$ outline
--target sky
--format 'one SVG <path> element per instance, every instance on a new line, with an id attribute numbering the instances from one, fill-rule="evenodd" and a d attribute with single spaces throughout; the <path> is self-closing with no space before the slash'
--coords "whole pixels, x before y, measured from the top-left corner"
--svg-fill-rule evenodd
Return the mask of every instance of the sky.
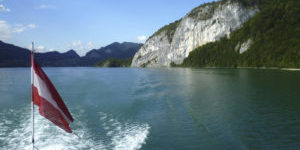
<path id="1" fill-rule="evenodd" d="M 29 48 L 32 41 L 34 41 L 37 52 L 55 51 L 64 52 L 73 49 L 82 56 L 90 50 L 102 47 L 114 42 L 135 42 L 142 43 L 157 30 L 163 26 L 181 18 L 194 8 L 204 3 L 212 1 L 213 0 L 0 0 L 0 40 L 9 43 L 25 48 Z"/>

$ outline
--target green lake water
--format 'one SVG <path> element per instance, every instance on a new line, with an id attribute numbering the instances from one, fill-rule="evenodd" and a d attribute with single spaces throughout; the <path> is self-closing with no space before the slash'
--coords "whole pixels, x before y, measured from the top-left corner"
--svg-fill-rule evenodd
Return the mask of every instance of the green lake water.
<path id="1" fill-rule="evenodd" d="M 300 146 L 300 71 L 241 69 L 184 69 L 176 68 L 172 69 L 102 68 L 44 68 L 68 107 L 75 121 L 71 126 L 74 134 L 68 134 L 55 126 L 36 112 L 35 128 L 36 146 L 41 150 L 87 150 L 91 149 L 118 150 L 131 150 L 135 149 L 154 150 L 243 150 L 274 150 L 278 149 L 287 150 L 299 150 Z M 0 150 L 27 150 L 31 149 L 30 88 L 30 68 L 1 68 L 0 73 Z"/>

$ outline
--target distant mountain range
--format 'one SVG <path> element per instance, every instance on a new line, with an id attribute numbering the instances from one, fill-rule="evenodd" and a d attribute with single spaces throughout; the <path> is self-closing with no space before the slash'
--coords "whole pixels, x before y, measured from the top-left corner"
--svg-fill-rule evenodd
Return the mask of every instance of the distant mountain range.
<path id="1" fill-rule="evenodd" d="M 142 44 L 126 42 L 122 43 L 115 42 L 107 46 L 98 49 L 94 49 L 88 52 L 85 56 L 81 57 L 73 50 L 70 50 L 64 53 L 61 53 L 56 51 L 41 53 L 35 53 L 35 58 L 41 66 L 57 67 L 78 66 L 94 66 L 96 63 L 110 59 L 127 59 L 133 57 L 135 53 L 139 50 Z M 10 44 L 5 43 L 0 40 L 0 67 L 30 67 L 30 50 L 23 48 Z"/>
<path id="2" fill-rule="evenodd" d="M 143 44 L 133 43 L 129 42 L 125 42 L 121 43 L 116 42 L 104 47 L 103 47 L 99 49 L 94 49 L 88 52 L 85 56 L 80 59 L 80 64 L 83 66 L 90 66 L 94 65 L 98 62 L 104 61 L 110 59 L 127 59 L 133 57 L 138 50 L 140 49 Z"/>

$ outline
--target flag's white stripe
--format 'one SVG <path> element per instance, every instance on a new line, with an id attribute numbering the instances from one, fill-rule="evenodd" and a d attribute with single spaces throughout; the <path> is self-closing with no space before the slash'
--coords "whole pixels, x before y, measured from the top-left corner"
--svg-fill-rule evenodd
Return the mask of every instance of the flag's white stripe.
<path id="1" fill-rule="evenodd" d="M 69 124 L 71 122 L 67 116 L 65 114 L 58 106 L 56 102 L 52 97 L 49 90 L 46 85 L 44 81 L 38 76 L 34 70 L 33 69 L 34 83 L 34 88 L 35 86 L 38 90 L 39 95 L 42 97 L 51 104 L 61 113 L 63 117 L 67 122 Z"/>
<path id="2" fill-rule="evenodd" d="M 33 73 L 33 67 L 31 65 L 31 86 L 33 83 L 33 75 L 34 71 Z"/>

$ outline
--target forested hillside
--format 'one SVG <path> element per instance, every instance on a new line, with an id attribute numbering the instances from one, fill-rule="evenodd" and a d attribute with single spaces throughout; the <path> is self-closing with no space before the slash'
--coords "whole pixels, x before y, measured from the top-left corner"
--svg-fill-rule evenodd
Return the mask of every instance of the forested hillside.
<path id="1" fill-rule="evenodd" d="M 242 2 L 245 7 L 252 5 L 256 5 L 261 11 L 248 21 L 239 29 L 231 33 L 229 37 L 223 37 L 218 41 L 206 44 L 192 51 L 180 66 L 187 67 L 283 67 L 300 68 L 300 1 L 298 0 L 241 0 L 235 0 Z"/>

